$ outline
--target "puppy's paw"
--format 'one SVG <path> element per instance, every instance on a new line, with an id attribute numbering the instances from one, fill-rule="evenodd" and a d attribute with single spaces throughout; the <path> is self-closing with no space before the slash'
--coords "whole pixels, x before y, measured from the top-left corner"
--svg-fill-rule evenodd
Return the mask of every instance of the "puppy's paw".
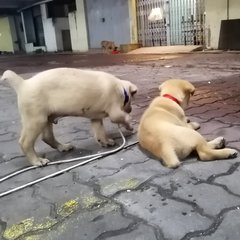
<path id="1" fill-rule="evenodd" d="M 66 152 L 71 150 L 75 147 L 73 145 L 69 144 L 60 144 L 57 148 L 58 151 L 61 152 Z"/>
<path id="2" fill-rule="evenodd" d="M 108 138 L 107 141 L 107 146 L 114 146 L 116 144 L 114 140 L 110 138 Z"/>
<path id="3" fill-rule="evenodd" d="M 236 158 L 238 154 L 238 152 L 236 150 L 232 149 L 230 149 L 229 152 L 230 152 L 228 157 L 229 159 Z"/>
<path id="4" fill-rule="evenodd" d="M 125 129 L 129 131 L 133 131 L 134 130 L 133 125 L 132 127 L 129 123 L 128 125 L 125 125 Z"/>
<path id="5" fill-rule="evenodd" d="M 216 144 L 215 148 L 218 149 L 224 148 L 225 146 L 226 141 L 225 141 L 224 137 L 219 137 L 214 140 L 216 140 Z"/>
<path id="6" fill-rule="evenodd" d="M 43 166 L 47 165 L 50 161 L 48 159 L 44 158 L 39 158 L 36 160 L 31 162 L 32 165 L 37 166 Z"/>
<path id="7" fill-rule="evenodd" d="M 196 130 L 200 129 L 200 124 L 196 122 L 190 122 L 189 124 L 191 125 L 194 130 Z"/>
<path id="8" fill-rule="evenodd" d="M 97 142 L 103 147 L 110 147 L 115 145 L 115 141 L 113 139 L 109 138 L 107 139 L 97 139 Z"/>
<path id="9" fill-rule="evenodd" d="M 175 169 L 179 167 L 181 163 L 179 160 L 178 162 L 170 163 L 165 163 L 166 167 L 173 169 Z"/>

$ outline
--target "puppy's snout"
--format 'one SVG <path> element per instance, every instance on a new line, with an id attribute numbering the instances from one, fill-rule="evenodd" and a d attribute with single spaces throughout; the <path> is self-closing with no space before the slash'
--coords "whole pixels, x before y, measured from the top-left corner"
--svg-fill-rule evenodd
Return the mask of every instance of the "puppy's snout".
<path id="1" fill-rule="evenodd" d="M 130 106 L 126 106 L 124 110 L 125 110 L 126 113 L 131 113 L 132 109 L 132 107 Z"/>

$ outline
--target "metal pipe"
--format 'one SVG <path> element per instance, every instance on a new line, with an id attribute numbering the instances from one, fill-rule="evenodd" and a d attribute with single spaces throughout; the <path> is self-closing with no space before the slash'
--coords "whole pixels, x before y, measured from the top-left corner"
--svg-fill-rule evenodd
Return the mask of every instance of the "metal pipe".
<path id="1" fill-rule="evenodd" d="M 227 20 L 229 20 L 229 0 L 227 0 Z"/>

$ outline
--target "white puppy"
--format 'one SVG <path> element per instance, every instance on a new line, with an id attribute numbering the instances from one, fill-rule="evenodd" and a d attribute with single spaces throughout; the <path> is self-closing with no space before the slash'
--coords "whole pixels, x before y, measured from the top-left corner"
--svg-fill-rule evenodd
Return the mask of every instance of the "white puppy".
<path id="1" fill-rule="evenodd" d="M 114 145 L 114 141 L 108 138 L 103 127 L 103 118 L 108 117 L 114 123 L 123 124 L 127 130 L 132 130 L 129 120 L 129 114 L 131 111 L 131 100 L 133 96 L 137 91 L 137 87 L 129 81 L 121 80 L 110 74 L 104 72 L 69 68 L 57 68 L 42 72 L 27 80 L 25 80 L 15 73 L 9 70 L 5 71 L 2 77 L 2 81 L 7 81 L 10 85 L 16 91 L 18 99 L 18 107 L 21 115 L 22 129 L 21 135 L 19 143 L 24 153 L 31 164 L 37 166 L 47 164 L 50 160 L 38 157 L 34 149 L 35 142 L 38 136 L 42 133 L 42 140 L 54 148 L 60 151 L 67 151 L 73 148 L 70 144 L 60 144 L 54 137 L 52 124 L 55 123 L 57 118 L 67 116 L 81 116 L 91 119 L 92 126 L 97 142 L 103 146 Z"/>

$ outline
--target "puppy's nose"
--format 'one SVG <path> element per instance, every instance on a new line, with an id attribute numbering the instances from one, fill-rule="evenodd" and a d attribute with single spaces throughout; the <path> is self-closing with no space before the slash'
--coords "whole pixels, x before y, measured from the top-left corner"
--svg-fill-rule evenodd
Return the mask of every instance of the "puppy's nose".
<path id="1" fill-rule="evenodd" d="M 132 109 L 132 107 L 130 106 L 128 107 L 127 107 L 126 111 L 127 113 L 131 113 Z"/>

